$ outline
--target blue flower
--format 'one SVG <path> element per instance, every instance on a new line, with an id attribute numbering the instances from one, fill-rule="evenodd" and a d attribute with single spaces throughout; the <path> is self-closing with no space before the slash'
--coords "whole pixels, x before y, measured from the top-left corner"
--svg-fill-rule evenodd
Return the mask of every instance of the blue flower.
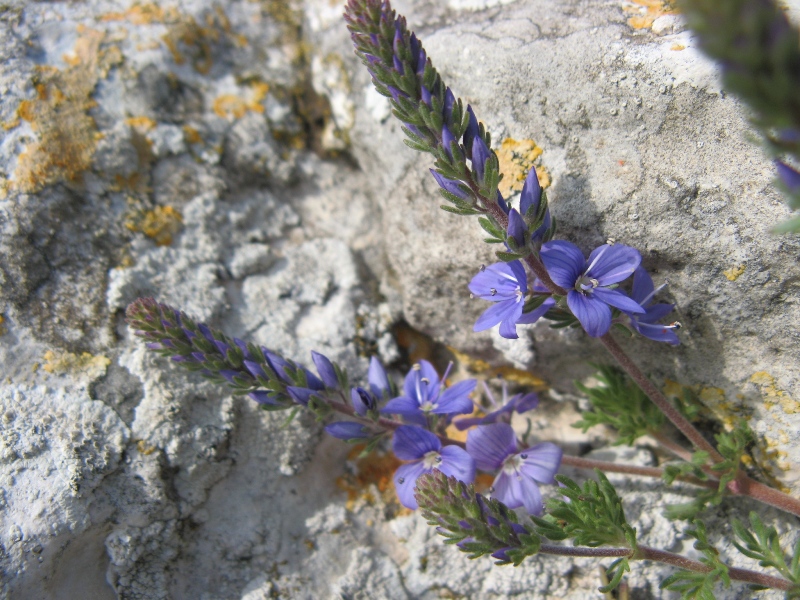
<path id="1" fill-rule="evenodd" d="M 371 357 L 368 373 L 368 381 L 370 390 L 368 391 L 361 387 L 356 387 L 351 389 L 351 401 L 356 412 L 361 416 L 367 416 L 369 412 L 377 410 L 379 401 L 391 393 L 391 386 L 387 375 L 379 360 L 375 356 Z"/>
<path id="2" fill-rule="evenodd" d="M 422 360 L 414 365 L 405 378 L 403 389 L 403 395 L 389 401 L 381 412 L 401 415 L 408 420 L 416 423 L 425 424 L 427 415 L 432 414 L 442 415 L 467 414 L 472 412 L 472 402 L 469 397 L 476 385 L 476 381 L 471 379 L 459 382 L 446 389 L 442 388 L 438 374 L 429 361 Z"/>
<path id="3" fill-rule="evenodd" d="M 800 191 L 800 172 L 779 160 L 774 161 L 780 179 L 791 194 Z"/>
<path id="4" fill-rule="evenodd" d="M 318 352 L 312 351 L 312 359 L 325 386 L 332 389 L 339 389 L 339 382 L 336 370 L 331 361 L 326 357 Z"/>
<path id="5" fill-rule="evenodd" d="M 650 276 L 645 269 L 640 266 L 636 269 L 633 280 L 632 299 L 645 309 L 644 314 L 626 313 L 630 318 L 630 326 L 644 336 L 655 341 L 665 342 L 677 346 L 680 342 L 674 331 L 681 326 L 677 323 L 666 325 L 656 323 L 674 310 L 674 304 L 652 304 L 652 300 L 656 293 L 666 286 L 665 283 L 656 290 Z"/>
<path id="6" fill-rule="evenodd" d="M 516 435 L 510 425 L 503 422 L 479 427 L 470 431 L 466 443 L 467 451 L 475 460 L 477 468 L 484 471 L 500 471 L 496 477 L 492 489 L 492 496 L 512 508 L 524 507 L 529 514 L 540 515 L 543 511 L 542 495 L 537 484 L 553 484 L 555 475 L 561 463 L 562 450 L 553 443 L 544 442 L 517 453 Z"/>
<path id="7" fill-rule="evenodd" d="M 535 409 L 539 403 L 538 395 L 534 392 L 525 394 L 519 393 L 508 399 L 507 386 L 505 380 L 503 383 L 503 405 L 498 409 L 498 405 L 485 382 L 482 382 L 487 396 L 492 404 L 496 409 L 482 417 L 470 417 L 462 418 L 454 422 L 455 427 L 461 431 L 477 425 L 484 425 L 499 422 L 509 423 L 514 412 L 520 414 Z"/>
<path id="8" fill-rule="evenodd" d="M 506 263 L 496 263 L 482 269 L 470 282 L 469 288 L 473 295 L 495 303 L 484 312 L 475 324 L 474 331 L 482 331 L 499 324 L 499 332 L 501 336 L 510 339 L 517 339 L 516 325 L 533 323 L 546 313 L 556 303 L 550 298 L 546 299 L 543 304 L 531 312 L 522 314 L 527 293 L 527 276 L 521 263 L 516 260 Z"/>
<path id="9" fill-rule="evenodd" d="M 623 245 L 603 245 L 593 251 L 587 261 L 581 251 L 572 243 L 560 240 L 546 242 L 541 249 L 540 256 L 549 274 L 555 283 L 568 291 L 567 303 L 573 314 L 591 337 L 600 337 L 607 333 L 612 323 L 612 306 L 628 313 L 645 313 L 644 309 L 632 299 L 611 287 L 630 276 L 641 262 L 641 255 L 636 249 Z"/>
<path id="10" fill-rule="evenodd" d="M 533 223 L 539 213 L 543 193 L 535 167 L 532 167 L 529 172 L 524 183 L 520 198 L 520 215 L 528 222 Z M 541 241 L 545 234 L 552 225 L 552 221 L 548 207 L 545 211 L 542 223 L 531 235 L 532 241 Z"/>
<path id="11" fill-rule="evenodd" d="M 366 426 L 356 422 L 343 421 L 330 424 L 324 428 L 327 433 L 334 437 L 345 441 L 365 439 L 369 438 L 372 434 Z"/>
<path id="12" fill-rule="evenodd" d="M 401 460 L 413 461 L 398 468 L 394 476 L 394 482 L 398 497 L 402 505 L 412 510 L 418 507 L 414 494 L 416 480 L 422 475 L 437 469 L 446 475 L 455 477 L 459 480 L 468 484 L 473 482 L 476 470 L 475 461 L 466 451 L 455 445 L 444 446 L 436 435 L 424 429 L 414 426 L 400 426 L 394 433 L 393 450 L 396 457 Z"/>

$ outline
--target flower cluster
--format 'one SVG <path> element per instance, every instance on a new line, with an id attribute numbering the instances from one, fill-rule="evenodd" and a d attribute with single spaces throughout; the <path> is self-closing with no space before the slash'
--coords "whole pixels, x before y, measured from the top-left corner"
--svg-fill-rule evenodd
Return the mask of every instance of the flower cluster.
<path id="1" fill-rule="evenodd" d="M 608 243 L 596 248 L 587 260 L 578 247 L 568 241 L 554 240 L 542 244 L 539 255 L 552 281 L 566 291 L 565 298 L 556 295 L 536 281 L 530 290 L 524 265 L 519 260 L 483 267 L 468 285 L 472 295 L 496 303 L 484 312 L 473 327 L 477 332 L 499 324 L 501 336 L 511 339 L 517 338 L 516 325 L 533 323 L 542 317 L 556 317 L 553 313 L 565 306 L 590 336 L 599 337 L 606 335 L 613 324 L 624 325 L 650 339 L 677 345 L 679 341 L 674 331 L 681 326 L 677 322 L 669 325 L 657 323 L 675 309 L 673 304 L 652 304 L 653 296 L 666 285 L 655 289 L 651 278 L 641 266 L 641 254 L 635 249 L 626 245 Z M 618 289 L 619 284 L 634 274 L 631 297 Z"/>
<path id="2" fill-rule="evenodd" d="M 512 507 L 523 506 L 533 514 L 541 513 L 542 505 L 537 483 L 551 483 L 560 462 L 561 452 L 551 444 L 541 444 L 517 454 L 514 434 L 507 422 L 512 412 L 525 412 L 539 404 L 535 394 L 514 396 L 504 407 L 473 424 L 478 426 L 470 431 L 466 449 L 451 443 L 444 445 L 439 433 L 457 416 L 473 413 L 472 393 L 478 382 L 470 379 L 446 386 L 450 366 L 441 379 L 431 363 L 422 360 L 409 371 L 398 394 L 380 361 L 371 357 L 366 386 L 352 386 L 347 395 L 347 374 L 320 352 L 311 352 L 316 373 L 269 350 L 223 334 L 191 319 L 184 313 L 150 298 L 137 300 L 128 307 L 127 316 L 135 335 L 146 340 L 148 349 L 171 358 L 173 362 L 220 383 L 227 383 L 237 394 L 245 394 L 270 411 L 301 405 L 324 417 L 334 410 L 353 416 L 357 421 L 335 421 L 325 427 L 329 435 L 350 442 L 376 442 L 389 432 L 393 433 L 392 449 L 398 458 L 407 462 L 396 471 L 394 481 L 401 504 L 416 509 L 415 484 L 421 475 L 437 470 L 467 483 L 474 481 L 476 468 L 492 472 L 501 471 L 497 477 L 495 495 Z M 398 415 L 402 420 L 389 419 L 382 415 Z M 493 433 L 501 426 L 503 434 Z"/>

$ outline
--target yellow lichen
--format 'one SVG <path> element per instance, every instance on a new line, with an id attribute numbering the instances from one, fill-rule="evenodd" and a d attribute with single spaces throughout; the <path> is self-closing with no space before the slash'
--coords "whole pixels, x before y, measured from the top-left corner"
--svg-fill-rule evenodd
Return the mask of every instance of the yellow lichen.
<path id="1" fill-rule="evenodd" d="M 155 23 L 165 23 L 177 21 L 179 16 L 175 7 L 163 7 L 155 3 L 136 3 L 127 10 L 123 12 L 111 12 L 100 16 L 100 21 L 119 21 L 124 20 L 135 25 L 147 25 Z"/>
<path id="2" fill-rule="evenodd" d="M 7 329 L 5 325 L 5 320 L 4 316 L 0 313 L 0 336 L 5 335 L 3 334 L 7 333 Z"/>
<path id="3" fill-rule="evenodd" d="M 785 414 L 795 414 L 800 413 L 800 403 L 793 399 L 789 394 L 777 387 L 775 378 L 766 371 L 755 372 L 748 380 L 760 387 L 765 407 L 770 408 L 778 404 Z"/>
<path id="4" fill-rule="evenodd" d="M 144 440 L 138 440 L 136 444 L 137 450 L 142 454 L 146 456 L 150 455 L 156 451 L 157 447 L 153 446 L 149 446 Z"/>
<path id="5" fill-rule="evenodd" d="M 42 368 L 50 374 L 58 374 L 69 373 L 81 375 L 87 375 L 91 377 L 98 377 L 104 374 L 107 367 L 112 361 L 106 357 L 101 355 L 96 356 L 87 352 L 77 355 L 69 352 L 53 351 L 46 351 L 43 357 L 45 363 Z"/>
<path id="6" fill-rule="evenodd" d="M 508 381 L 515 383 L 541 391 L 548 389 L 547 382 L 527 371 L 508 366 L 503 366 L 493 367 L 488 363 L 480 359 L 474 358 L 467 354 L 459 351 L 452 347 L 448 346 L 448 350 L 452 353 L 460 365 L 464 366 L 471 372 L 480 375 L 486 379 L 500 377 Z"/>
<path id="7" fill-rule="evenodd" d="M 735 281 L 743 274 L 746 269 L 746 264 L 741 264 L 733 267 L 722 272 L 729 281 Z"/>
<path id="8" fill-rule="evenodd" d="M 87 111 L 96 105 L 91 95 L 99 79 L 106 76 L 110 67 L 122 61 L 121 53 L 115 46 L 101 51 L 101 44 L 105 36 L 103 32 L 83 28 L 73 50 L 74 61 L 64 71 L 48 66 L 38 68 L 34 86 L 37 92 L 36 98 L 21 102 L 17 110 L 18 118 L 28 122 L 39 140 L 27 145 L 19 156 L 11 187 L 24 192 L 34 192 L 47 185 L 60 181 L 76 182 L 90 166 L 99 136 L 95 123 Z"/>
<path id="9" fill-rule="evenodd" d="M 262 82 L 255 82 L 251 85 L 247 98 L 242 98 L 233 94 L 225 94 L 215 99 L 213 103 L 213 110 L 219 117 L 238 119 L 242 117 L 249 111 L 260 113 L 264 113 L 264 107 L 261 103 L 265 97 L 269 89 L 269 85 Z"/>
<path id="10" fill-rule="evenodd" d="M 141 133 L 146 133 L 157 127 L 157 122 L 152 118 L 145 116 L 140 116 L 136 117 L 132 117 L 125 119 L 126 124 Z"/>
<path id="11" fill-rule="evenodd" d="M 152 239 L 159 246 L 171 245 L 174 236 L 180 231 L 183 222 L 181 213 L 172 206 L 158 206 L 153 209 L 134 214 L 125 222 L 125 226 L 131 231 L 140 232 Z"/>
<path id="12" fill-rule="evenodd" d="M 188 125 L 183 126 L 184 137 L 185 141 L 189 144 L 199 144 L 203 142 L 202 138 L 200 134 L 197 129 Z"/>
<path id="13" fill-rule="evenodd" d="M 541 186 L 546 189 L 550 184 L 550 176 L 544 167 L 533 165 L 540 156 L 543 150 L 531 139 L 517 140 L 505 138 L 496 152 L 498 157 L 500 171 L 504 175 L 498 187 L 504 198 L 521 191 L 526 177 L 531 168 L 535 167 Z"/>
<path id="14" fill-rule="evenodd" d="M 661 16 L 668 15 L 677 14 L 677 10 L 675 6 L 674 0 L 630 0 L 623 3 L 623 10 L 628 13 L 637 13 L 628 18 L 628 24 L 635 29 L 641 29 L 650 28 L 655 20 Z"/>
<path id="15" fill-rule="evenodd" d="M 670 46 L 670 50 L 675 51 L 681 51 L 683 50 L 687 47 L 683 45 L 678 43 L 675 43 Z"/>

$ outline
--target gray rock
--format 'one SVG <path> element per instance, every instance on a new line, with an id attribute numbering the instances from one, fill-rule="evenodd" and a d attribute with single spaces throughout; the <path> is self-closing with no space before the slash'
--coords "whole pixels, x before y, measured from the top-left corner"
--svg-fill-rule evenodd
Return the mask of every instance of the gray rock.
<path id="1" fill-rule="evenodd" d="M 223 330 L 307 362 L 313 348 L 340 362 L 354 380 L 364 375 L 370 351 L 392 362 L 401 354 L 389 331 L 400 319 L 464 353 L 533 370 L 554 387 L 532 420 L 533 437 L 560 440 L 570 449 L 607 444 L 606 433 L 581 434 L 568 426 L 575 418 L 573 379 L 587 374 L 586 360 L 604 356 L 580 331 L 554 331 L 542 323 L 523 328 L 517 342 L 470 330 L 485 305 L 469 298 L 466 286 L 481 264 L 495 261 L 476 222 L 442 212 L 428 157 L 415 155 L 352 52 L 339 5 L 313 0 L 299 4 L 227 2 L 217 8 L 192 0 L 165 7 L 100 1 L 88 3 L 11 3 L 0 15 L 0 127 L 0 483 L 2 597 L 261 599 L 271 597 L 437 598 L 444 594 L 474 597 L 584 598 L 599 586 L 596 561 L 541 556 L 515 569 L 493 567 L 490 560 L 469 561 L 416 515 L 399 516 L 374 483 L 349 500 L 336 483 L 352 466 L 347 445 L 320 435 L 320 426 L 307 414 L 290 421 L 147 353 L 121 320 L 127 303 L 149 294 Z M 741 413 L 752 417 L 758 466 L 794 488 L 800 473 L 798 433 L 797 236 L 772 237 L 767 230 L 787 215 L 767 159 L 747 138 L 752 133 L 741 105 L 720 91 L 713 66 L 700 56 L 680 18 L 663 14 L 649 28 L 634 30 L 622 8 L 610 3 L 485 0 L 399 2 L 449 86 L 475 108 L 499 145 L 504 138 L 536 140 L 553 183 L 547 192 L 563 235 L 587 250 L 611 237 L 640 248 L 658 283 L 670 280 L 663 299 L 677 303 L 683 343 L 677 350 L 634 338 L 624 344 L 655 378 L 695 385 L 723 422 Z M 616 478 L 630 521 L 650 544 L 691 553 L 691 542 L 661 514 L 664 503 L 687 501 L 692 489 Z M 753 507 L 729 502 L 707 520 L 717 546 L 734 565 L 747 564 L 730 546 L 728 523 Z M 167 208 L 180 216 L 172 238 L 159 247 L 156 232 L 127 226 L 133 218 Z M 636 596 L 657 597 L 667 569 L 636 564 L 627 579 Z M 654 459 L 647 447 L 629 452 L 601 447 L 594 456 L 647 465 Z M 73 90 L 57 113 L 36 83 Z M 764 510 L 787 546 L 796 536 L 788 522 Z M 42 147 L 40 173 L 25 166 L 24 153 Z M 750 597 L 741 586 L 724 597 Z"/>

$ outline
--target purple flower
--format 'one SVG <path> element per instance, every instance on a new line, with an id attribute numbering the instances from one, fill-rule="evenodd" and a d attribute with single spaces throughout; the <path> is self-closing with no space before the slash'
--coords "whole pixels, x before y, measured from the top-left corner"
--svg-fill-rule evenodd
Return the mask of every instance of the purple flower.
<path id="1" fill-rule="evenodd" d="M 379 360 L 375 356 L 371 357 L 368 373 L 368 379 L 370 390 L 368 391 L 361 387 L 355 387 L 351 389 L 351 400 L 354 408 L 360 416 L 367 416 L 370 411 L 375 411 L 378 406 L 378 402 L 391 393 L 390 383 L 387 375 Z"/>
<path id="2" fill-rule="evenodd" d="M 454 422 L 455 427 L 461 431 L 477 425 L 483 425 L 500 422 L 510 423 L 511 417 L 514 412 L 521 414 L 534 409 L 538 406 L 539 402 L 538 395 L 534 392 L 524 394 L 520 393 L 515 395 L 509 399 L 507 392 L 507 384 L 503 381 L 503 405 L 498 409 L 498 405 L 485 382 L 482 382 L 487 396 L 492 404 L 496 409 L 482 417 L 469 417 L 460 419 Z"/>
<path id="3" fill-rule="evenodd" d="M 500 336 L 510 339 L 517 339 L 516 325 L 533 323 L 546 313 L 556 303 L 550 298 L 531 312 L 522 314 L 527 293 L 527 276 L 521 263 L 516 260 L 506 263 L 497 263 L 484 268 L 470 281 L 469 288 L 472 294 L 482 299 L 497 303 L 485 310 L 475 324 L 474 331 L 483 331 L 500 323 Z"/>
<path id="4" fill-rule="evenodd" d="M 467 451 L 475 460 L 477 468 L 486 471 L 500 471 L 493 484 L 492 496 L 512 508 L 524 506 L 529 514 L 540 515 L 543 511 L 542 499 L 538 484 L 553 484 L 555 475 L 560 465 L 563 450 L 554 444 L 545 441 L 518 453 L 516 437 L 510 425 L 503 422 L 479 427 L 470 431 L 466 443 Z"/>
<path id="5" fill-rule="evenodd" d="M 396 457 L 401 460 L 413 461 L 398 468 L 394 476 L 394 481 L 398 497 L 402 505 L 412 510 L 418 507 L 414 494 L 415 485 L 417 478 L 436 469 L 469 485 L 474 480 L 476 467 L 473 458 L 463 449 L 454 445 L 442 446 L 440 439 L 427 430 L 414 426 L 400 426 L 394 433 L 393 450 Z"/>
<path id="6" fill-rule="evenodd" d="M 515 250 L 523 248 L 525 245 L 525 235 L 527 232 L 527 227 L 525 223 L 517 210 L 512 208 L 508 215 L 507 235 L 510 242 L 512 239 L 515 245 L 510 247 L 511 250 Z"/>
<path id="7" fill-rule="evenodd" d="M 669 325 L 658 324 L 657 322 L 673 311 L 675 305 L 661 303 L 652 305 L 652 300 L 656 293 L 666 287 L 665 283 L 656 290 L 650 276 L 645 269 L 640 266 L 636 270 L 634 274 L 632 294 L 632 299 L 645 309 L 644 314 L 626 313 L 630 318 L 630 326 L 644 336 L 655 341 L 665 342 L 677 346 L 680 342 L 675 332 L 680 326 L 677 322 Z"/>
<path id="8" fill-rule="evenodd" d="M 403 395 L 389 401 L 381 412 L 401 415 L 412 422 L 424 424 L 428 414 L 446 415 L 459 414 L 466 414 L 472 412 L 472 402 L 469 397 L 476 385 L 476 381 L 472 379 L 459 382 L 448 388 L 443 389 L 438 375 L 434 367 L 427 361 L 423 360 L 413 366 L 404 379 Z M 448 378 L 446 372 L 443 379 Z"/>
<path id="9" fill-rule="evenodd" d="M 529 172 L 524 183 L 520 198 L 520 214 L 528 222 L 532 223 L 536 218 L 539 212 L 543 193 L 535 167 L 532 167 Z M 546 208 L 542 223 L 531 235 L 532 240 L 541 240 L 552 224 L 549 208 Z"/>
<path id="10" fill-rule="evenodd" d="M 312 359 L 325 386 L 332 389 L 339 389 L 339 382 L 337 374 L 333 364 L 328 358 L 318 352 L 312 351 Z"/>
<path id="11" fill-rule="evenodd" d="M 391 386 L 388 377 L 384 368 L 378 359 L 373 355 L 370 360 L 370 365 L 368 371 L 368 382 L 373 395 L 379 400 L 391 393 Z"/>
<path id="12" fill-rule="evenodd" d="M 344 421 L 328 424 L 324 429 L 330 435 L 336 438 L 346 441 L 364 439 L 371 437 L 371 433 L 368 428 L 361 424 L 356 422 Z"/>
<path id="13" fill-rule="evenodd" d="M 780 179 L 791 194 L 800 191 L 800 172 L 781 161 L 775 160 L 774 162 Z"/>
<path id="14" fill-rule="evenodd" d="M 632 299 L 611 287 L 629 277 L 640 264 L 641 256 L 636 249 L 623 245 L 603 245 L 593 251 L 587 261 L 581 251 L 574 244 L 561 240 L 546 242 L 542 247 L 540 256 L 551 277 L 556 284 L 568 290 L 567 303 L 572 312 L 590 336 L 599 337 L 607 333 L 611 325 L 612 315 L 612 306 L 628 313 L 645 313 L 644 309 Z"/>

